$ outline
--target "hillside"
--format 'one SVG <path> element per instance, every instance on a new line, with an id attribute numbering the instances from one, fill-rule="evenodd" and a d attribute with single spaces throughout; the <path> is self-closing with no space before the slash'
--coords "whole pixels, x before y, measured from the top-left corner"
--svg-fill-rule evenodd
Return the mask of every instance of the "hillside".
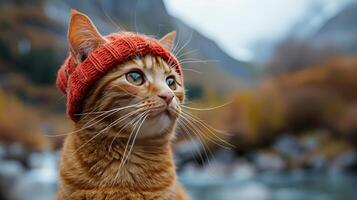
<path id="1" fill-rule="evenodd" d="M 168 32 L 174 30 L 178 30 L 177 46 L 174 51 L 179 56 L 184 68 L 188 68 L 186 79 L 188 83 L 199 82 L 195 80 L 189 80 L 195 76 L 192 71 L 200 71 L 206 75 L 199 78 L 201 87 L 220 85 L 220 93 L 227 93 L 233 90 L 239 84 L 252 82 L 254 75 L 248 63 L 238 61 L 229 56 L 212 41 L 179 20 L 172 17 L 168 14 L 162 0 L 144 1 L 136 1 L 126 0 L 116 1 L 112 0 L 106 1 L 86 0 L 72 1 L 68 0 L 60 1 L 35 0 L 31 1 L 9 1 L 1 0 L 0 5 L 0 10 L 7 15 L 1 15 L 0 34 L 1 32 L 0 43 L 1 51 L 0 62 L 5 64 L 0 70 L 10 72 L 21 72 L 36 83 L 53 84 L 55 77 L 55 72 L 67 54 L 67 45 L 66 34 L 70 9 L 74 8 L 88 14 L 104 35 L 116 31 L 126 30 L 143 33 L 157 37 L 161 37 Z M 41 54 L 45 54 L 50 59 L 41 61 Z"/>
<path id="2" fill-rule="evenodd" d="M 333 17 L 324 23 L 322 27 L 312 36 L 311 40 L 314 40 L 316 44 L 322 46 L 326 44 L 333 47 L 337 50 L 342 53 L 349 53 L 349 54 L 357 52 L 357 26 L 356 22 L 357 16 L 357 2 L 353 2 L 344 8 Z"/>
<path id="3" fill-rule="evenodd" d="M 178 19 L 171 17 L 167 12 L 164 3 L 160 0 L 143 1 L 137 0 L 105 1 L 98 1 L 94 0 L 88 1 L 82 0 L 76 1 L 66 0 L 64 1 L 48 1 L 47 8 L 56 7 L 58 12 L 62 12 L 62 15 L 68 15 L 69 8 L 75 8 L 86 13 L 96 21 L 100 23 L 99 28 L 107 33 L 115 31 L 116 22 L 121 27 L 131 31 L 141 32 L 147 34 L 159 37 L 163 36 L 164 34 L 173 30 L 177 30 L 179 35 L 178 42 L 179 42 L 178 47 L 180 48 L 188 42 L 186 48 L 179 53 L 189 50 L 197 50 L 197 55 L 193 55 L 197 58 L 203 60 L 215 60 L 215 64 L 229 73 L 245 81 L 252 79 L 252 71 L 249 69 L 247 64 L 236 60 L 229 56 L 221 49 L 217 46 L 215 42 L 202 35 L 202 34 L 188 26 Z M 54 16 L 54 20 L 59 18 Z"/>

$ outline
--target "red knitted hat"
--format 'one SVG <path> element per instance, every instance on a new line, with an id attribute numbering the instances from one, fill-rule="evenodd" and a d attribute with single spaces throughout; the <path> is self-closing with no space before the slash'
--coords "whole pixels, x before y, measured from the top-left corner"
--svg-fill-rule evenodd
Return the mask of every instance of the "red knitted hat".
<path id="1" fill-rule="evenodd" d="M 87 94 L 94 82 L 100 78 L 113 67 L 125 62 L 137 56 L 144 56 L 149 54 L 160 57 L 176 69 L 177 73 L 182 77 L 182 71 L 179 63 L 176 57 L 157 40 L 153 38 L 143 35 L 126 32 L 121 33 L 117 33 L 109 35 L 105 37 L 108 41 L 108 42 L 91 52 L 85 60 L 76 66 L 73 62 L 71 56 L 68 57 L 58 71 L 56 83 L 57 87 L 67 96 L 67 113 L 73 121 L 78 121 L 78 115 L 82 109 L 82 103 L 83 99 Z"/>

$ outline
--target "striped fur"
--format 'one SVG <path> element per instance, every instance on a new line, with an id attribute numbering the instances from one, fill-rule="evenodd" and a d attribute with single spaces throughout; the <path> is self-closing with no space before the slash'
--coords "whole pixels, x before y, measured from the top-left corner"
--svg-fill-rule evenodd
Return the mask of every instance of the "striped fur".
<path id="1" fill-rule="evenodd" d="M 184 87 L 179 75 L 165 62 L 161 58 L 148 55 L 142 58 L 136 58 L 115 68 L 97 82 L 85 100 L 83 107 L 83 114 L 75 125 L 74 132 L 66 136 L 60 163 L 60 183 L 57 200 L 159 200 L 185 200 L 189 199 L 176 178 L 175 168 L 171 146 L 171 142 L 173 138 L 180 106 L 184 99 Z M 142 124 L 127 162 L 121 166 L 125 150 L 130 140 L 134 127 L 132 121 L 139 115 L 163 107 L 163 101 L 157 97 L 158 93 L 169 90 L 165 82 L 165 78 L 170 75 L 176 77 L 178 84 L 177 90 L 173 91 L 175 97 L 167 108 L 171 114 L 162 113 L 154 116 L 148 116 Z M 125 79 L 125 74 L 133 69 L 142 71 L 147 81 L 143 86 L 134 86 Z M 95 124 L 98 120 L 94 120 L 101 112 L 124 106 L 132 105 L 138 102 L 141 106 L 141 110 L 135 107 L 122 110 L 104 118 L 99 122 Z M 116 120 L 136 110 L 138 113 L 109 128 L 108 127 Z M 88 128 L 88 124 L 93 125 Z"/>

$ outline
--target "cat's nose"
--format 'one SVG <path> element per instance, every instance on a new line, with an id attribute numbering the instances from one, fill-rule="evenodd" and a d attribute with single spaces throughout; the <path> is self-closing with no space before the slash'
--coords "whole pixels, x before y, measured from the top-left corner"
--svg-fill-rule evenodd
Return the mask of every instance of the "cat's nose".
<path id="1" fill-rule="evenodd" d="M 172 93 L 173 92 L 164 92 L 166 93 L 162 93 L 158 94 L 159 97 L 163 99 L 166 103 L 168 105 L 170 104 L 174 96 Z"/>

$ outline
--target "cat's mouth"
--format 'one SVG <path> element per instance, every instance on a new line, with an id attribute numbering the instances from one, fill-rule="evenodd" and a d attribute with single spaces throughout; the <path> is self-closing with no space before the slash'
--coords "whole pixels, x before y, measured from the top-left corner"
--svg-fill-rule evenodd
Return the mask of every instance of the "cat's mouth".
<path id="1" fill-rule="evenodd" d="M 151 111 L 150 110 L 149 117 L 156 117 L 162 115 L 166 115 L 170 117 L 173 117 L 173 115 L 170 111 L 168 107 L 161 107 L 154 109 Z"/>

